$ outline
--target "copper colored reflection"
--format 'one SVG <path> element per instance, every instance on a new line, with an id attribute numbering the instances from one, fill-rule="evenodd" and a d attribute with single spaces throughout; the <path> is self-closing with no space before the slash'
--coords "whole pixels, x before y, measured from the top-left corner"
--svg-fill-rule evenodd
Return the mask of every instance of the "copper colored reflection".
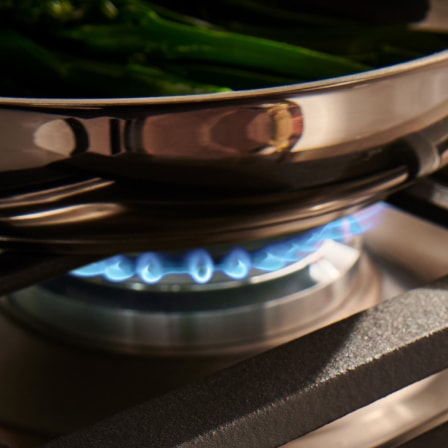
<path id="1" fill-rule="evenodd" d="M 247 106 L 203 109 L 174 114 L 159 115 L 146 118 L 142 131 L 142 146 L 145 152 L 156 155 L 168 157 L 196 157 L 200 158 L 223 157 L 232 155 L 247 156 L 256 153 L 265 153 L 283 152 L 291 150 L 300 138 L 303 130 L 303 121 L 300 108 L 297 104 L 285 101 L 279 103 L 262 105 L 253 107 Z"/>

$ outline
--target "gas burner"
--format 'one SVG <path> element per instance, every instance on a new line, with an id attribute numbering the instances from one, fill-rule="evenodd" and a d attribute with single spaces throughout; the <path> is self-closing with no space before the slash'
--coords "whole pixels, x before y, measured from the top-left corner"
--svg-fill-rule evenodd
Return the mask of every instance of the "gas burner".
<path id="1" fill-rule="evenodd" d="M 234 285 L 232 281 L 238 281 L 238 285 L 268 280 L 286 275 L 290 271 L 299 271 L 301 267 L 312 263 L 314 258 L 319 256 L 320 247 L 329 240 L 346 244 L 354 237 L 372 229 L 376 225 L 384 205 L 378 204 L 353 215 L 339 219 L 321 227 L 290 238 L 254 243 L 241 247 L 205 249 L 196 249 L 179 253 L 145 253 L 134 256 L 119 255 L 88 265 L 71 273 L 78 277 L 91 279 L 98 282 L 115 283 L 122 287 L 141 290 L 154 290 L 153 286 L 158 290 L 184 291 L 188 289 L 199 290 L 194 286 L 208 284 L 207 288 L 200 286 L 200 290 L 208 289 L 226 288 Z"/>
<path id="2" fill-rule="evenodd" d="M 16 315 L 33 325 L 82 344 L 116 351 L 139 352 L 163 355 L 191 355 L 251 353 L 282 343 L 372 305 L 380 299 L 379 280 L 375 270 L 362 250 L 361 234 L 372 229 L 380 218 L 383 206 L 378 204 L 349 217 L 343 218 L 319 228 L 287 239 L 257 243 L 236 248 L 197 249 L 181 253 L 147 253 L 136 255 L 119 255 L 79 269 L 64 277 L 14 293 L 7 299 L 8 307 Z"/>
<path id="3" fill-rule="evenodd" d="M 70 275 L 1 298 L 2 310 L 10 313 L 0 313 L 1 359 L 6 368 L 0 372 L 0 422 L 10 428 L 25 428 L 27 432 L 41 436 L 41 441 L 91 425 L 102 419 L 211 374 L 249 357 L 252 353 L 345 317 L 375 302 L 380 288 L 380 300 L 387 300 L 420 285 L 424 285 L 446 274 L 447 230 L 386 205 L 383 212 L 371 216 L 379 225 L 370 230 L 370 219 L 362 220 L 358 214 L 349 222 L 365 223 L 366 234 L 336 238 L 318 244 L 317 255 L 309 253 L 314 263 L 307 264 L 304 259 L 292 261 L 278 271 L 255 271 L 236 281 L 219 271 L 205 284 L 197 284 L 189 274 L 181 274 L 186 282 L 176 291 L 167 286 L 179 274 L 167 274 L 156 284 L 140 283 L 138 275 L 124 282 L 110 282 L 101 274 L 89 277 Z M 227 255 L 227 251 L 208 248 L 208 252 L 216 264 Z M 240 247 L 251 255 L 275 243 L 270 241 L 266 244 Z M 319 446 L 326 446 L 328 440 L 348 440 L 337 433 L 325 432 L 327 438 Z M 431 389 L 429 400 L 431 408 L 436 413 L 433 397 L 443 396 L 440 388 Z M 387 427 L 390 422 L 389 414 L 381 409 L 383 417 L 375 427 Z M 391 407 L 403 416 L 403 407 L 400 401 Z M 366 422 L 362 418 L 348 428 L 364 426 Z M 150 356 L 127 356 L 129 352 L 140 352 Z M 176 259 L 182 258 L 180 253 L 169 253 Z M 339 269 L 339 278 L 330 276 Z M 403 429 L 402 418 L 396 429 Z M 365 209 L 362 213 L 368 214 L 373 209 Z M 345 344 L 345 339 L 334 344 Z M 29 331 L 32 326 L 39 331 Z M 381 281 L 377 282 L 377 270 Z"/>

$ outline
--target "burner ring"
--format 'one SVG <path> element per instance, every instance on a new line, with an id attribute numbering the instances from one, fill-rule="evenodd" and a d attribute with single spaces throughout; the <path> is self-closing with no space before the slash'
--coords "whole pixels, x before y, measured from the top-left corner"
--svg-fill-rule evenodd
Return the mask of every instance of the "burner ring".
<path id="1" fill-rule="evenodd" d="M 361 240 L 355 237 L 350 245 L 329 240 L 323 243 L 308 266 L 300 265 L 295 271 L 290 266 L 287 274 L 265 282 L 248 284 L 241 290 L 235 287 L 226 290 L 228 301 L 220 290 L 197 291 L 187 298 L 193 300 L 193 305 L 178 306 L 186 296 L 175 299 L 162 293 L 155 305 L 148 305 L 151 301 L 151 294 L 144 290 L 134 290 L 122 304 L 114 301 L 112 292 L 123 291 L 109 286 L 110 297 L 94 302 L 86 296 L 87 291 L 98 286 L 81 279 L 64 280 L 65 290 L 60 288 L 58 282 L 32 287 L 10 295 L 4 300 L 8 310 L 31 326 L 73 343 L 113 351 L 174 356 L 200 356 L 205 355 L 251 353 L 266 349 L 300 336 L 374 304 L 380 299 L 378 275 L 365 254 L 361 250 Z M 270 297 L 259 295 L 262 289 L 272 293 Z M 167 298 L 165 305 L 162 297 Z"/>

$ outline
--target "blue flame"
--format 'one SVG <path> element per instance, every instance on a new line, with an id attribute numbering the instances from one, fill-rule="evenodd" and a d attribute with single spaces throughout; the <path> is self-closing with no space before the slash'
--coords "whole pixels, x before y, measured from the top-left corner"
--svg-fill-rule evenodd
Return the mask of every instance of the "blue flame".
<path id="1" fill-rule="evenodd" d="M 78 276 L 83 277 L 93 277 L 97 276 L 102 275 L 105 269 L 106 263 L 107 260 L 100 260 L 102 261 L 95 262 L 85 266 L 81 267 L 74 271 L 72 271 L 72 273 Z"/>
<path id="2" fill-rule="evenodd" d="M 186 254 L 186 261 L 187 271 L 196 283 L 203 284 L 207 283 L 212 277 L 214 272 L 214 266 L 213 259 L 207 251 L 203 249 L 197 249 L 190 252 Z"/>
<path id="3" fill-rule="evenodd" d="M 221 267 L 222 272 L 232 279 L 237 280 L 243 279 L 247 277 L 251 269 L 251 259 L 248 253 L 244 250 L 240 248 L 235 248 L 230 251 L 230 253 L 222 260 Z"/>
<path id="4" fill-rule="evenodd" d="M 220 272 L 231 279 L 240 280 L 247 278 L 253 269 L 270 272 L 278 270 L 292 263 L 299 261 L 308 255 L 314 252 L 327 240 L 346 242 L 354 236 L 371 231 L 377 224 L 385 204 L 376 204 L 353 215 L 336 220 L 318 228 L 287 239 L 269 244 L 262 248 L 251 252 L 239 247 L 231 249 L 228 254 L 221 258 L 214 258 L 206 249 L 197 249 L 185 252 L 181 257 L 151 252 L 143 253 L 137 256 L 118 255 L 77 269 L 71 273 L 79 277 L 95 277 L 100 276 L 112 282 L 122 282 L 135 277 L 146 284 L 156 284 L 168 275 L 189 275 L 195 283 L 204 284 L 211 281 L 215 273 Z"/>
<path id="5" fill-rule="evenodd" d="M 253 268 L 265 271 L 275 271 L 281 269 L 286 266 L 287 262 L 283 256 L 279 256 L 273 253 L 270 246 L 266 246 L 266 247 L 252 254 L 252 266 Z M 298 260 L 297 256 L 295 261 L 299 261 Z"/>
<path id="6" fill-rule="evenodd" d="M 149 284 L 154 284 L 161 280 L 165 273 L 162 261 L 160 256 L 153 252 L 145 253 L 139 256 L 136 261 L 136 271 L 139 277 L 144 283 Z"/>
<path id="7" fill-rule="evenodd" d="M 117 255 L 106 260 L 103 275 L 107 280 L 114 282 L 120 282 L 125 281 L 133 277 L 136 273 L 134 264 L 133 260 L 128 257 L 124 255 Z"/>

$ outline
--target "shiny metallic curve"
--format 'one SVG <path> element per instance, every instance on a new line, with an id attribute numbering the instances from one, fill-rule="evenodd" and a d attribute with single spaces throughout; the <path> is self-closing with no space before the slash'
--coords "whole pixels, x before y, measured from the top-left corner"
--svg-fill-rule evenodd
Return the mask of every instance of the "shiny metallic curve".
<path id="1" fill-rule="evenodd" d="M 136 232 L 128 239 L 128 250 L 166 249 L 172 238 L 177 247 L 234 242 L 295 232 L 330 221 L 383 198 L 417 178 L 432 173 L 448 163 L 448 50 L 424 58 L 382 69 L 316 82 L 266 89 L 194 96 L 98 100 L 0 98 L 0 181 L 0 242 L 5 246 L 52 246 L 53 250 L 109 253 L 113 244 L 119 245 L 131 226 Z"/>
<path id="2" fill-rule="evenodd" d="M 331 79 L 280 87 L 224 93 L 168 97 L 101 99 L 54 99 L 0 98 L 1 128 L 3 139 L 0 154 L 2 171 L 38 166 L 83 152 L 90 152 L 112 156 L 122 152 L 137 152 L 164 157 L 177 157 L 183 159 L 236 158 L 287 150 L 291 152 L 318 151 L 320 157 L 327 157 L 321 151 L 330 149 L 340 154 L 356 151 L 373 145 L 382 145 L 422 130 L 448 116 L 448 94 L 446 87 L 448 76 L 448 50 L 427 57 L 389 67 Z M 221 141 L 230 129 L 234 135 L 226 143 Z M 434 159 L 424 170 L 436 169 L 438 161 Z M 242 141 L 253 136 L 253 141 L 241 147 Z"/>
<path id="3" fill-rule="evenodd" d="M 146 250 L 174 250 L 198 246 L 223 244 L 268 238 L 295 233 L 327 223 L 371 204 L 372 198 L 383 199 L 387 193 L 405 182 L 408 178 L 408 174 L 403 166 L 386 173 L 357 181 L 326 188 L 274 195 L 244 197 L 225 199 L 207 198 L 182 202 L 178 197 L 176 201 L 142 200 L 117 197 L 116 191 L 112 189 L 113 199 L 89 199 L 74 197 L 75 202 L 65 203 L 66 194 L 71 197 L 71 187 L 61 193 L 62 203 L 57 200 L 59 193 L 49 201 L 45 191 L 42 201 L 35 197 L 35 202 L 30 202 L 19 197 L 17 202 L 10 198 L 3 208 L 0 202 L 0 244 L 7 248 L 24 247 L 28 249 L 49 249 L 53 252 L 105 255 L 121 252 L 140 252 Z M 109 183 L 100 180 L 89 185 L 88 194 L 91 186 L 95 190 L 109 187 Z"/>

